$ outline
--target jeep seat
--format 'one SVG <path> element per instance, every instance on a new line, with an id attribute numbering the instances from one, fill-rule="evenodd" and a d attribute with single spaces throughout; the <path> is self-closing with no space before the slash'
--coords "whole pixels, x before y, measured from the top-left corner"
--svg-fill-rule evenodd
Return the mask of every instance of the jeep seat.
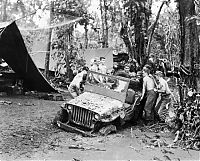
<path id="1" fill-rule="evenodd" d="M 125 101 L 125 103 L 132 104 L 135 102 L 135 91 L 131 89 L 128 89 Z"/>

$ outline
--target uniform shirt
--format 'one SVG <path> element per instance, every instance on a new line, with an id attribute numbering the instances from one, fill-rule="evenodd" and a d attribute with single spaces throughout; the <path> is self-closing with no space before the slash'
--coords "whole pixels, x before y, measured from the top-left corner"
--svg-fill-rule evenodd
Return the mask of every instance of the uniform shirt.
<path id="1" fill-rule="evenodd" d="M 143 79 L 144 87 L 147 91 L 152 90 L 155 88 L 155 84 L 153 79 L 151 77 L 147 76 L 146 75 Z"/>
<path id="2" fill-rule="evenodd" d="M 103 74 L 106 74 L 107 72 L 107 67 L 103 64 L 99 64 L 99 72 Z"/>
<path id="3" fill-rule="evenodd" d="M 167 94 L 171 94 L 171 92 L 168 85 L 167 81 L 165 80 L 161 77 L 159 79 L 159 90 L 160 90 L 165 93 Z"/>
<path id="4" fill-rule="evenodd" d="M 99 72 L 99 70 L 98 65 L 94 64 L 88 69 L 95 72 Z M 99 82 L 100 81 L 98 75 L 97 74 L 93 74 L 89 76 L 91 77 L 95 80 L 93 81 Z"/>
<path id="5" fill-rule="evenodd" d="M 79 73 L 78 73 L 74 78 L 70 84 L 69 87 L 70 89 L 72 86 L 76 86 L 79 90 L 80 88 L 80 83 L 82 82 L 84 73 L 83 71 Z"/>
<path id="6" fill-rule="evenodd" d="M 98 66 L 95 64 L 94 64 L 88 69 L 92 71 L 98 72 Z"/>
<path id="7" fill-rule="evenodd" d="M 107 74 L 107 67 L 103 64 L 99 64 L 99 72 L 103 74 Z M 99 78 L 101 82 L 106 82 L 107 81 L 105 77 L 101 76 Z"/>

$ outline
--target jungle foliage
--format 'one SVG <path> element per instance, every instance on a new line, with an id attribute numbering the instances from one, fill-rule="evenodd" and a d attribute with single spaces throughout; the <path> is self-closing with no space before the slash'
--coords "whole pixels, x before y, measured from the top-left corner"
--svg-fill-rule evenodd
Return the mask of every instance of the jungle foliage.
<path id="1" fill-rule="evenodd" d="M 50 47 L 54 49 L 57 48 L 59 52 L 58 56 L 65 57 L 66 64 L 69 68 L 71 58 L 81 58 L 80 50 L 89 48 L 112 47 L 118 52 L 128 52 L 129 56 L 137 60 L 140 65 L 143 66 L 147 60 L 149 55 L 153 54 L 160 58 L 167 58 L 176 66 L 179 64 L 185 65 L 195 76 L 193 80 L 189 80 L 191 85 L 197 85 L 199 75 L 197 69 L 195 69 L 195 64 L 198 64 L 200 47 L 198 34 L 199 30 L 198 26 L 200 10 L 200 3 L 196 0 L 176 0 L 175 2 L 168 0 L 158 1 L 160 0 L 100 0 L 95 2 L 99 4 L 98 13 L 95 11 L 91 12 L 88 8 L 92 6 L 92 1 L 82 0 L 43 0 L 18 0 L 15 2 L 8 0 L 1 0 L 1 7 L 0 20 L 3 21 L 13 20 L 22 17 L 18 23 L 22 26 L 27 25 L 34 27 L 38 27 L 34 17 L 37 11 L 50 11 L 50 16 L 49 21 L 53 24 L 58 24 L 67 20 L 81 17 L 81 19 L 75 23 L 73 23 L 54 28 L 50 32 L 56 33 Z M 84 28 L 84 34 L 76 30 L 81 24 Z M 170 6 L 172 3 L 176 5 L 176 9 L 172 9 Z M 152 7 L 157 3 L 157 12 L 155 13 L 155 8 Z M 28 39 L 30 45 L 31 43 L 32 39 Z"/>

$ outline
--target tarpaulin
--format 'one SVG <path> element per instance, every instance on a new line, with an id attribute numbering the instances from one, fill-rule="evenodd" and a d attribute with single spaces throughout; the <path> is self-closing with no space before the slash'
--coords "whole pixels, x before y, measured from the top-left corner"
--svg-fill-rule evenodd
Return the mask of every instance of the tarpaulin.
<path id="1" fill-rule="evenodd" d="M 15 22 L 12 22 L 12 23 L 5 27 L 1 33 L 0 34 L 0 57 L 4 59 L 7 64 L 8 64 L 17 75 L 24 80 L 24 87 L 29 90 L 33 91 L 46 92 L 57 92 L 57 90 L 53 88 L 41 73 L 34 63 L 28 52 L 23 39 L 19 30 Z"/>

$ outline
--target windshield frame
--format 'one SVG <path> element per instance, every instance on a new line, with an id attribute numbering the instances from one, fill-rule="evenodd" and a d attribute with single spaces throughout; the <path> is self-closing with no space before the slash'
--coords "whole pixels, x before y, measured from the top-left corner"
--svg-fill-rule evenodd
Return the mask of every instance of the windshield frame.
<path id="1" fill-rule="evenodd" d="M 98 94 L 109 97 L 115 99 L 122 101 L 120 102 L 125 102 L 127 92 L 130 81 L 130 79 L 118 76 L 108 75 L 97 72 L 92 71 L 88 71 L 87 75 L 86 84 L 85 82 L 85 87 L 84 91 Z M 100 83 L 90 83 L 91 75 L 93 75 L 95 74 L 99 76 L 105 77 L 109 80 L 115 80 L 122 83 L 123 87 L 123 90 L 119 91 L 114 90 L 116 89 L 107 88 L 105 88 L 109 86 L 101 86 L 103 85 Z M 106 85 L 110 84 L 108 83 L 106 83 Z M 119 87 L 118 85 L 117 87 Z"/>

